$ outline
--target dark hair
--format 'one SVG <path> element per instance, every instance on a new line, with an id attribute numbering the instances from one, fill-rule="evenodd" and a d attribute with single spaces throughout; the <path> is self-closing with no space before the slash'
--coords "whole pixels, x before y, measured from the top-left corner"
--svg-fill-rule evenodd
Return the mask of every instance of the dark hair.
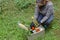
<path id="1" fill-rule="evenodd" d="M 46 1 L 47 2 L 49 0 L 36 0 L 36 3 L 38 3 Z"/>
<path id="2" fill-rule="evenodd" d="M 41 2 L 41 0 L 36 0 L 36 4 L 37 3 Z"/>

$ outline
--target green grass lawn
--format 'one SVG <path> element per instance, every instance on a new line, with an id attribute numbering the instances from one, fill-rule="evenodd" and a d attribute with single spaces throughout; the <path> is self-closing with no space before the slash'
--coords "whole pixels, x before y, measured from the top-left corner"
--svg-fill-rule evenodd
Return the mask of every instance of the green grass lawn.
<path id="1" fill-rule="evenodd" d="M 19 21 L 25 25 L 29 27 L 30 24 L 32 20 L 31 18 L 34 14 L 34 7 L 36 6 L 32 5 L 31 5 L 27 8 L 19 10 L 16 6 L 13 1 L 8 1 L 8 4 L 7 2 L 3 2 L 2 5 L 2 9 L 0 13 L 0 40 L 26 40 L 26 36 L 24 35 L 26 35 L 26 31 L 21 29 L 18 27 L 18 23 Z M 50 26 L 52 26 L 50 28 L 46 30 L 46 32 L 44 40 L 60 40 L 60 16 L 59 18 L 60 14 L 60 0 L 53 0 L 55 12 L 54 15 L 54 19 Z M 38 39 L 37 38 L 37 40 L 38 40 Z"/>

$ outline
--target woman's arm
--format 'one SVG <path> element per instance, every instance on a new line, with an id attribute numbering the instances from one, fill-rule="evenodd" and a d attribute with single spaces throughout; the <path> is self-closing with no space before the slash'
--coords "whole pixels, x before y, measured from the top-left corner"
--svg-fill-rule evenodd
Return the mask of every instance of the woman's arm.
<path id="1" fill-rule="evenodd" d="M 34 18 L 37 19 L 39 11 L 39 8 L 37 4 L 36 3 L 35 11 Z"/>
<path id="2" fill-rule="evenodd" d="M 47 12 L 45 17 L 43 17 L 43 20 L 42 18 L 41 23 L 45 22 L 50 16 L 50 15 L 54 13 L 53 5 L 48 5 L 47 8 L 48 6 Z"/>

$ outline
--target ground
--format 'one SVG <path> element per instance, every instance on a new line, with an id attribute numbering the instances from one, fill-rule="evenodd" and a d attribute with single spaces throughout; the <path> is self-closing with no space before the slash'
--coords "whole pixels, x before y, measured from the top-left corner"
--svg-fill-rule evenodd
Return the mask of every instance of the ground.
<path id="1" fill-rule="evenodd" d="M 32 20 L 31 18 L 34 15 L 34 8 L 36 7 L 34 5 L 30 5 L 28 8 L 22 9 L 20 11 L 17 7 L 16 8 L 13 2 L 9 1 L 9 3 L 6 2 L 6 3 L 3 2 L 1 7 L 2 7 L 2 9 L 0 13 L 0 40 L 25 40 L 26 39 L 26 36 L 24 36 L 26 34 L 26 31 L 25 30 L 23 30 L 18 27 L 18 22 L 20 22 L 27 26 L 28 28 Z M 53 22 L 50 24 L 50 27 L 46 31 L 44 40 L 60 40 L 60 17 L 59 16 L 60 16 L 60 0 L 52 0 L 54 4 L 54 11 L 56 12 L 54 13 L 54 19 Z M 7 4 L 5 5 L 5 4 Z M 37 39 L 37 40 L 39 40 Z"/>

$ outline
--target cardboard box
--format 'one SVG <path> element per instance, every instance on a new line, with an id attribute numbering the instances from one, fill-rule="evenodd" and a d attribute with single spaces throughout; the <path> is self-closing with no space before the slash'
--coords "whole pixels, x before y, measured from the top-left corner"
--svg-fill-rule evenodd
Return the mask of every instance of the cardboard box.
<path id="1" fill-rule="evenodd" d="M 39 38 L 44 38 L 45 32 L 45 30 L 43 26 L 39 26 L 38 28 L 40 29 L 40 32 L 38 32 L 32 33 L 29 37 L 28 35 L 28 40 L 37 40 Z"/>

